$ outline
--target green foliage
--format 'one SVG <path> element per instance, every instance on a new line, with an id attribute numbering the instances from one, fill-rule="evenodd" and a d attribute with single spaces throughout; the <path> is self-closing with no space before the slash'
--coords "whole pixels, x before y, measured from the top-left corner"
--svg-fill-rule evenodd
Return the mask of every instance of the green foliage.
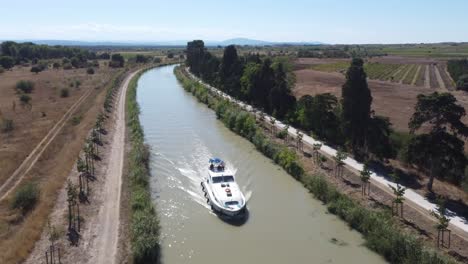
<path id="1" fill-rule="evenodd" d="M 87 74 L 90 74 L 91 75 L 95 73 L 95 72 L 94 68 L 91 68 L 91 67 L 87 69 Z"/>
<path id="2" fill-rule="evenodd" d="M 460 76 L 457 82 L 456 81 L 457 89 L 458 89 L 466 91 L 468 91 L 468 74 L 463 74 L 465 75 Z"/>
<path id="3" fill-rule="evenodd" d="M 117 53 L 118 54 L 113 54 L 111 57 L 111 61 L 109 63 L 109 67 L 117 68 L 125 66 L 124 65 L 125 60 L 124 57 L 122 55 Z"/>
<path id="4" fill-rule="evenodd" d="M 33 183 L 28 183 L 24 185 L 18 188 L 18 189 L 15 193 L 11 204 L 12 208 L 22 210 L 23 214 L 27 213 L 29 211 L 34 207 L 38 200 L 39 196 L 39 190 L 37 185 Z"/>
<path id="5" fill-rule="evenodd" d="M 10 69 L 14 66 L 15 62 L 13 58 L 9 56 L 1 56 L 0 59 L 0 66 L 5 69 Z"/>
<path id="6" fill-rule="evenodd" d="M 136 63 L 147 63 L 149 59 L 148 57 L 141 54 L 137 54 L 135 59 Z"/>
<path id="7" fill-rule="evenodd" d="M 78 125 L 81 121 L 83 117 L 82 115 L 77 115 L 79 116 L 73 116 L 70 121 L 73 126 L 74 126 Z"/>
<path id="8" fill-rule="evenodd" d="M 363 67 L 363 59 L 353 59 L 353 60 L 346 74 L 346 81 L 342 88 L 342 105 L 343 109 L 342 116 L 344 135 L 346 135 L 349 144 L 355 154 L 359 153 L 363 148 L 365 144 L 367 135 L 367 127 L 369 126 L 370 120 L 372 98 L 370 90 L 367 83 L 366 77 L 367 77 Z"/>
<path id="9" fill-rule="evenodd" d="M 79 58 L 91 59 L 95 58 L 96 54 L 85 49 L 62 46 L 37 45 L 30 42 L 18 43 L 11 41 L 6 41 L 1 43 L 1 53 L 6 56 L 11 56 L 17 61 L 24 61 L 42 59 L 53 59 L 78 57 Z"/>
<path id="10" fill-rule="evenodd" d="M 99 59 L 108 60 L 111 58 L 109 53 L 105 52 L 103 53 L 98 55 L 98 57 Z"/>
<path id="11" fill-rule="evenodd" d="M 14 128 L 14 124 L 12 119 L 1 119 L 1 124 L 0 128 L 2 133 L 6 133 L 11 132 Z"/>
<path id="12" fill-rule="evenodd" d="M 342 138 L 343 138 L 341 128 L 339 115 L 341 110 L 338 104 L 338 99 L 333 95 L 329 93 L 319 94 L 315 96 L 306 95 L 300 98 L 297 105 L 297 123 L 299 126 L 307 131 L 312 132 L 320 138 L 335 143 L 343 143 Z"/>
<path id="13" fill-rule="evenodd" d="M 131 238 L 134 263 L 159 263 L 159 239 L 160 227 L 158 217 L 152 202 L 150 193 L 148 180 L 149 176 L 149 149 L 144 143 L 144 135 L 139 119 L 139 107 L 136 98 L 137 81 L 143 72 L 139 72 L 130 82 L 128 87 L 126 100 L 127 124 L 129 131 L 131 147 L 129 158 L 129 174 L 131 193 Z"/>
<path id="14" fill-rule="evenodd" d="M 447 63 L 447 69 L 452 78 L 455 82 L 459 81 L 461 76 L 468 74 L 468 59 L 462 59 L 458 60 L 449 60 Z"/>
<path id="15" fill-rule="evenodd" d="M 31 81 L 30 81 L 21 80 L 16 83 L 16 89 L 24 93 L 28 94 L 32 92 L 34 88 L 34 83 Z"/>
<path id="16" fill-rule="evenodd" d="M 60 97 L 64 98 L 69 96 L 69 90 L 66 88 L 62 88 L 60 91 Z"/>
<path id="17" fill-rule="evenodd" d="M 24 105 L 26 105 L 30 104 L 31 98 L 30 96 L 25 94 L 21 94 L 19 98 L 21 103 Z"/>
<path id="18" fill-rule="evenodd" d="M 367 143 L 368 151 L 373 154 L 379 159 L 395 157 L 396 155 L 396 151 L 393 145 L 390 137 L 392 133 L 391 124 L 389 118 L 380 116 L 371 117 L 367 133 Z"/>
<path id="19" fill-rule="evenodd" d="M 44 70 L 44 68 L 40 66 L 33 66 L 30 71 L 35 73 L 38 74 L 40 72 Z"/>
<path id="20" fill-rule="evenodd" d="M 421 134 L 414 137 L 409 144 L 408 149 L 409 162 L 416 164 L 429 172 L 430 179 L 428 185 L 428 189 L 432 190 L 433 180 L 436 176 L 450 180 L 458 184 L 461 182 L 463 173 L 467 160 L 464 154 L 464 142 L 456 136 L 459 135 L 468 136 L 468 127 L 461 120 L 466 114 L 465 109 L 456 103 L 456 99 L 451 93 L 440 93 L 435 92 L 429 95 L 418 95 L 418 101 L 415 107 L 415 112 L 410 120 L 409 127 L 412 134 L 424 124 L 431 125 L 431 131 L 427 134 Z"/>
<path id="21" fill-rule="evenodd" d="M 390 141 L 395 154 L 398 160 L 403 161 L 401 162 L 407 163 L 408 161 L 408 146 L 413 136 L 412 134 L 405 132 L 403 132 L 391 131 L 390 137 Z"/>

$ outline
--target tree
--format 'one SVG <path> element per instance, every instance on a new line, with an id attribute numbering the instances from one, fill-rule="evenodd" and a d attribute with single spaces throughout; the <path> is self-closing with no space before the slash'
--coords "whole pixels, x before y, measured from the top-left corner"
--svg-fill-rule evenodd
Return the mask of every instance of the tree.
<path id="1" fill-rule="evenodd" d="M 346 81 L 342 88 L 342 101 L 343 113 L 342 111 L 344 133 L 347 137 L 349 143 L 352 150 L 356 154 L 363 150 L 366 144 L 367 132 L 367 127 L 369 126 L 370 120 L 372 97 L 366 79 L 367 77 L 363 66 L 364 62 L 359 57 L 352 60 L 351 64 L 346 73 Z"/>
<path id="2" fill-rule="evenodd" d="M 406 188 L 401 186 L 399 183 L 399 178 L 395 172 L 393 176 L 396 183 L 396 188 L 392 185 L 388 184 L 388 185 L 392 190 L 395 197 L 392 203 L 392 214 L 394 215 L 398 215 L 399 213 L 399 208 L 400 210 L 400 217 L 404 218 L 403 217 L 403 203 L 405 199 L 404 196 L 406 189 Z"/>
<path id="3" fill-rule="evenodd" d="M 429 172 L 429 180 L 427 186 L 428 190 L 432 191 L 433 182 L 435 176 L 448 179 L 456 183 L 461 183 L 464 168 L 467 160 L 464 154 L 464 142 L 457 137 L 458 135 L 466 137 L 468 134 L 468 127 L 460 120 L 466 114 L 464 108 L 456 104 L 456 99 L 451 93 L 440 93 L 435 92 L 429 95 L 418 95 L 415 111 L 409 123 L 410 132 L 413 134 L 424 124 L 431 126 L 431 131 L 427 134 L 422 134 L 414 136 L 411 140 L 408 147 L 408 161 L 421 167 Z"/>
<path id="4" fill-rule="evenodd" d="M 136 56 L 136 63 L 145 63 L 149 60 L 148 59 L 146 56 L 139 54 L 137 55 Z"/>
<path id="5" fill-rule="evenodd" d="M 370 193 L 370 182 L 371 172 L 369 168 L 367 163 L 365 163 L 361 172 L 360 173 L 360 177 L 362 184 L 361 186 L 362 190 L 362 194 L 363 196 L 367 194 L 368 196 Z"/>
<path id="6" fill-rule="evenodd" d="M 460 76 L 456 84 L 457 85 L 457 89 L 464 90 L 464 91 L 468 91 L 468 74 L 463 74 L 465 75 Z"/>
<path id="7" fill-rule="evenodd" d="M 14 66 L 15 62 L 13 58 L 9 56 L 1 56 L 0 59 L 0 66 L 4 68 L 5 69 L 9 70 L 10 69 Z"/>
<path id="8" fill-rule="evenodd" d="M 316 164 L 320 164 L 321 160 L 321 156 L 319 152 L 322 146 L 322 143 L 318 142 L 313 144 L 313 152 L 312 157 L 313 155 L 313 160 Z"/>
<path id="9" fill-rule="evenodd" d="M 201 64 L 202 59 L 206 50 L 204 46 L 204 42 L 201 40 L 195 40 L 187 43 L 187 49 L 186 51 L 187 55 L 186 64 L 189 68 L 190 66 L 190 70 L 195 76 L 200 76 L 200 72 Z"/>
<path id="10" fill-rule="evenodd" d="M 240 80 L 242 73 L 242 66 L 238 56 L 237 51 L 234 45 L 229 45 L 224 49 L 224 53 L 221 61 L 219 73 L 220 80 L 223 90 L 229 94 L 237 98 L 240 96 Z"/>
<path id="11" fill-rule="evenodd" d="M 274 81 L 275 85 L 273 87 L 270 91 L 269 96 L 269 104 L 273 115 L 280 119 L 283 119 L 287 113 L 291 112 L 295 107 L 296 101 L 295 97 L 291 93 L 290 89 L 288 86 L 287 74 L 282 63 L 278 63 L 274 70 Z"/>
<path id="12" fill-rule="evenodd" d="M 110 57 L 109 53 L 105 52 L 101 54 L 98 56 L 99 59 L 108 60 L 110 59 Z"/>
<path id="13" fill-rule="evenodd" d="M 334 157 L 335 163 L 336 164 L 335 169 L 335 177 L 343 177 L 343 173 L 344 161 L 347 157 L 346 153 L 339 149 Z"/>
<path id="14" fill-rule="evenodd" d="M 111 63 L 110 61 L 109 66 L 114 68 L 123 67 L 124 65 L 125 60 L 123 56 L 121 54 L 117 53 L 111 56 Z"/>
<path id="15" fill-rule="evenodd" d="M 37 74 L 43 70 L 44 69 L 40 66 L 32 66 L 30 71 L 35 73 Z"/>
<path id="16" fill-rule="evenodd" d="M 389 158 L 395 156 L 394 150 L 390 138 L 392 131 L 391 127 L 391 123 L 388 117 L 378 116 L 371 117 L 367 133 L 367 147 L 369 152 L 375 155 L 378 159 Z"/>
<path id="17" fill-rule="evenodd" d="M 450 248 L 450 241 L 451 231 L 448 229 L 450 220 L 451 219 L 446 216 L 447 215 L 446 202 L 444 199 L 439 198 L 437 204 L 436 210 L 431 211 L 431 213 L 438 221 L 436 228 L 438 231 L 437 244 L 438 248 L 440 245 L 444 246 L 444 240 L 445 232 L 448 232 L 448 248 Z"/>

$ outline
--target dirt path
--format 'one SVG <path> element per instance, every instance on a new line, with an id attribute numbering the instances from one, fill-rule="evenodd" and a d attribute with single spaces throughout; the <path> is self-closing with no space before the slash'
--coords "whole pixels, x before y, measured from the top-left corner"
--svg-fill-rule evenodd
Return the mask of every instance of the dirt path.
<path id="1" fill-rule="evenodd" d="M 426 65 L 425 69 L 425 73 L 424 84 L 425 88 L 430 89 L 430 69 L 429 65 Z"/>
<path id="2" fill-rule="evenodd" d="M 415 74 L 411 83 L 411 85 L 416 85 L 416 82 L 420 73 L 421 67 L 423 66 L 419 65 L 417 69 L 416 74 Z"/>
<path id="3" fill-rule="evenodd" d="M 407 76 L 411 71 L 415 65 L 411 65 L 404 74 L 399 82 L 401 84 L 402 84 L 404 80 L 405 80 Z"/>
<path id="4" fill-rule="evenodd" d="M 130 81 L 138 71 L 136 71 L 125 78 L 119 93 L 117 108 L 117 115 L 115 121 L 115 132 L 110 144 L 111 146 L 109 162 L 105 176 L 105 182 L 102 199 L 104 201 L 99 211 L 97 224 L 90 227 L 95 230 L 93 233 L 96 239 L 89 249 L 91 254 L 91 258 L 87 263 L 116 263 L 116 259 L 118 240 L 120 217 L 120 206 L 122 178 L 124 165 L 125 133 L 126 129 L 125 114 L 125 110 L 126 92 Z"/>
<path id="5" fill-rule="evenodd" d="M 436 77 L 440 88 L 445 90 L 447 89 L 441 75 L 439 70 L 438 67 L 434 67 Z"/>
<path id="6" fill-rule="evenodd" d="M 71 117 L 73 114 L 92 92 L 94 90 L 90 89 L 81 97 L 80 97 L 78 101 L 73 104 L 70 108 L 39 143 L 31 152 L 27 157 L 8 179 L 0 186 L 0 201 L 4 199 L 18 186 L 21 181 L 27 174 L 36 163 L 46 149 L 59 133 L 66 123 Z"/>

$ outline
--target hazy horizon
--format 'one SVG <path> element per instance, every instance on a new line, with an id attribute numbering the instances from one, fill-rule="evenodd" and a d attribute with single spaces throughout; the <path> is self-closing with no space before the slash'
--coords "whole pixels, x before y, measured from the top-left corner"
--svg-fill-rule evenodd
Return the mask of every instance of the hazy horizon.
<path id="1" fill-rule="evenodd" d="M 184 0 L 164 1 L 153 1 L 135 0 L 130 4 L 121 0 L 111 1 L 96 1 L 84 0 L 73 6 L 66 2 L 55 0 L 34 1 L 29 0 L 18 2 L 8 2 L 0 19 L 0 40 L 61 40 L 103 42 L 161 42 L 200 39 L 211 41 L 219 41 L 235 38 L 245 38 L 273 42 L 321 42 L 331 44 L 376 44 L 464 42 L 468 41 L 468 20 L 461 19 L 468 8 L 468 2 L 460 0 L 438 1 L 429 1 L 415 0 L 410 2 L 401 0 L 379 1 L 364 0 L 357 3 L 342 0 L 318 1 L 295 0 L 286 2 L 273 2 L 262 0 L 251 1 L 239 0 L 235 4 L 211 0 L 193 2 Z"/>

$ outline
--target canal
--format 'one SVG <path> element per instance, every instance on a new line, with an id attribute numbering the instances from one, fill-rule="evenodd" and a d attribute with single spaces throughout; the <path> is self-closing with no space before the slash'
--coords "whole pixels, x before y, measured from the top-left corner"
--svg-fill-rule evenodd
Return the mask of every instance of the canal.
<path id="1" fill-rule="evenodd" d="M 150 70 L 142 75 L 138 83 L 137 99 L 141 109 L 141 122 L 144 128 L 146 143 L 151 147 L 151 191 L 159 214 L 161 226 L 161 246 L 162 262 L 166 264 L 193 263 L 222 263 L 226 264 L 237 263 L 386 263 L 382 258 L 365 247 L 362 236 L 348 227 L 345 223 L 335 216 L 327 213 L 326 207 L 312 197 L 300 183 L 296 181 L 278 166 L 258 152 L 251 143 L 230 131 L 216 118 L 215 113 L 186 92 L 177 81 L 173 73 L 174 66 L 166 66 Z M 249 217 L 244 223 L 235 225 L 225 222 L 212 213 L 207 204 L 200 186 L 201 178 L 207 174 L 209 157 L 219 157 L 225 160 L 229 168 L 236 172 L 236 178 L 248 200 Z"/>

